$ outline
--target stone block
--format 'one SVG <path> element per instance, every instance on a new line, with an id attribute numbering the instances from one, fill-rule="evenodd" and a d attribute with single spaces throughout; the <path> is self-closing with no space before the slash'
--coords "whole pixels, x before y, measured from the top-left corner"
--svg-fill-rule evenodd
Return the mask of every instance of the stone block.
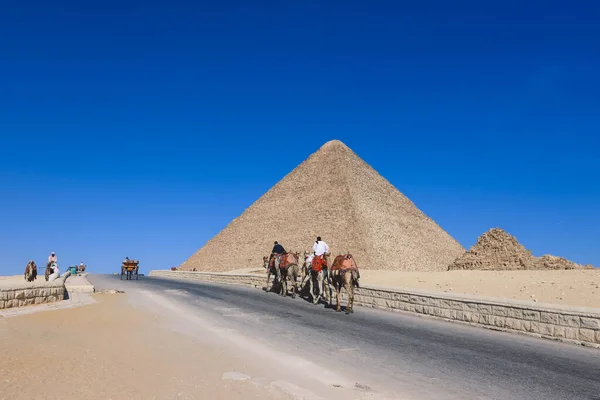
<path id="1" fill-rule="evenodd" d="M 5 296 L 4 300 L 7 301 L 13 300 L 15 297 L 15 292 L 14 290 L 10 290 L 5 292 Z"/>
<path id="2" fill-rule="evenodd" d="M 576 328 L 565 327 L 565 337 L 568 339 L 574 340 L 578 340 L 579 338 L 579 330 L 580 329 Z"/>
<path id="3" fill-rule="evenodd" d="M 490 305 L 483 304 L 479 304 L 477 308 L 479 313 L 486 314 L 492 314 L 492 306 Z"/>
<path id="4" fill-rule="evenodd" d="M 0 300 L 0 309 L 4 309 L 6 306 L 6 301 L 4 300 Z"/>
<path id="5" fill-rule="evenodd" d="M 24 304 L 24 305 L 28 306 L 29 305 L 33 305 L 35 302 L 35 298 L 28 298 L 23 300 Z"/>
<path id="6" fill-rule="evenodd" d="M 400 299 L 403 302 L 409 302 L 410 300 L 410 299 L 409 295 L 405 294 L 401 294 Z"/>
<path id="7" fill-rule="evenodd" d="M 521 320 L 507 317 L 505 320 L 505 327 L 510 329 L 517 330 L 523 330 L 523 325 Z"/>
<path id="8" fill-rule="evenodd" d="M 579 340 L 587 342 L 595 342 L 595 333 L 594 331 L 590 329 L 580 328 L 579 331 Z"/>
<path id="9" fill-rule="evenodd" d="M 600 330 L 600 319 L 594 318 L 585 317 L 581 317 L 580 320 L 580 327 L 583 328 L 595 330 Z"/>
<path id="10" fill-rule="evenodd" d="M 493 317 L 494 319 L 493 323 L 496 327 L 505 328 L 506 326 L 506 322 L 507 318 L 502 316 L 495 316 Z"/>
<path id="11" fill-rule="evenodd" d="M 418 303 L 418 296 L 412 295 L 409 296 L 409 301 L 412 303 Z"/>
<path id="12" fill-rule="evenodd" d="M 540 323 L 539 326 L 539 333 L 543 335 L 549 336 L 553 336 L 554 334 L 554 325 L 542 323 Z"/>
<path id="13" fill-rule="evenodd" d="M 35 298 L 37 294 L 37 290 L 35 289 L 26 289 L 25 292 L 25 298 Z"/>
<path id="14" fill-rule="evenodd" d="M 478 304 L 476 303 L 465 303 L 465 308 L 463 308 L 467 311 L 472 311 L 477 312 L 478 310 Z"/>
<path id="15" fill-rule="evenodd" d="M 463 311 L 456 311 L 456 316 L 454 318 L 460 321 L 463 321 L 464 319 L 465 312 Z"/>
<path id="16" fill-rule="evenodd" d="M 554 326 L 554 336 L 558 338 L 566 338 L 566 334 L 565 330 L 566 328 L 562 326 Z"/>
<path id="17" fill-rule="evenodd" d="M 517 319 L 523 319 L 523 310 L 518 308 L 508 308 L 507 311 L 507 316 Z"/>
<path id="18" fill-rule="evenodd" d="M 530 327 L 528 331 L 532 333 L 536 333 L 539 334 L 540 332 L 540 324 L 539 322 L 531 321 Z"/>
<path id="19" fill-rule="evenodd" d="M 477 321 L 473 321 L 478 323 L 480 324 L 487 325 L 491 324 L 490 323 L 490 316 L 486 314 L 479 314 L 479 320 Z"/>
<path id="20" fill-rule="evenodd" d="M 600 330 L 598 331 L 596 331 L 595 334 L 595 339 L 596 343 L 600 343 Z"/>
<path id="21" fill-rule="evenodd" d="M 461 311 L 465 309 L 465 303 L 464 303 L 457 301 L 451 301 L 450 304 L 451 308 Z"/>
<path id="22" fill-rule="evenodd" d="M 442 308 L 442 304 L 441 306 L 442 301 L 441 299 L 433 298 L 427 298 L 428 302 L 429 305 L 433 307 L 440 308 Z"/>
<path id="23" fill-rule="evenodd" d="M 424 312 L 424 308 L 423 305 L 417 304 L 413 305 L 415 306 L 415 312 L 419 313 L 423 313 Z"/>
<path id="24" fill-rule="evenodd" d="M 23 290 L 16 290 L 15 293 L 15 297 L 13 298 L 20 300 L 25 299 L 25 291 Z"/>
<path id="25" fill-rule="evenodd" d="M 449 316 L 448 318 L 455 320 L 457 319 L 457 316 L 459 312 L 463 312 L 456 310 L 452 309 L 447 311 L 449 311 Z"/>
<path id="26" fill-rule="evenodd" d="M 35 304 L 42 304 L 44 299 L 46 298 L 44 297 L 35 297 Z"/>
<path id="27" fill-rule="evenodd" d="M 531 321 L 523 320 L 521 320 L 522 324 L 522 329 L 525 331 L 529 332 L 531 329 Z"/>
<path id="28" fill-rule="evenodd" d="M 571 327 L 579 327 L 580 325 L 580 318 L 576 316 L 565 314 L 557 314 L 557 323 L 562 326 Z"/>
<path id="29" fill-rule="evenodd" d="M 548 324 L 558 325 L 558 314 L 545 312 L 541 312 L 540 315 L 540 322 Z"/>
<path id="30" fill-rule="evenodd" d="M 527 310 L 523 310 L 523 319 L 533 321 L 539 321 L 540 319 L 540 313 L 539 311 Z"/>
<path id="31" fill-rule="evenodd" d="M 493 305 L 492 310 L 493 315 L 497 316 L 504 317 L 508 316 L 508 310 L 506 307 L 498 306 L 494 306 Z"/>

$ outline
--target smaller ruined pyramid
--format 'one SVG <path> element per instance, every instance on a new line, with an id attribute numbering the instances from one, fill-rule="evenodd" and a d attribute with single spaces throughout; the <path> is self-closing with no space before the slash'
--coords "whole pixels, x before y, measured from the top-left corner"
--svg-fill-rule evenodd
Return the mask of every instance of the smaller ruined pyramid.
<path id="1" fill-rule="evenodd" d="M 270 254 L 275 239 L 289 251 L 311 250 L 316 237 L 321 236 L 329 245 L 333 256 L 348 252 L 353 254 L 360 268 L 405 271 L 445 271 L 448 265 L 465 251 L 463 247 L 386 180 L 340 141 L 334 140 L 325 144 L 286 176 L 181 265 L 181 270 L 223 271 L 262 266 L 262 257 Z"/>
<path id="2" fill-rule="evenodd" d="M 541 257 L 536 257 L 528 250 L 513 236 L 499 228 L 493 228 L 481 235 L 476 242 L 469 250 L 459 257 L 448 267 L 448 270 L 532 270 L 555 269 L 577 269 L 584 267 L 563 258 L 550 255 L 545 255 Z"/>

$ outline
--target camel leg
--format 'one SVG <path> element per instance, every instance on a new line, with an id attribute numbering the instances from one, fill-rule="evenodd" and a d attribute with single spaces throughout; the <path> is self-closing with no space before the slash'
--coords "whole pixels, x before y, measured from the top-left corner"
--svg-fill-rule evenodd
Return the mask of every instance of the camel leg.
<path id="1" fill-rule="evenodd" d="M 336 299 L 337 303 L 336 307 L 336 311 L 339 312 L 341 311 L 341 292 L 342 286 L 341 282 L 335 282 L 334 285 L 334 287 L 336 291 Z"/>
<path id="2" fill-rule="evenodd" d="M 313 304 L 314 302 L 314 286 L 312 273 L 310 273 L 309 276 L 309 289 L 312 300 L 313 298 Z"/>
<path id="3" fill-rule="evenodd" d="M 297 271 L 293 271 L 293 272 L 291 275 L 292 283 L 291 281 L 292 291 L 292 292 L 291 296 L 294 300 L 296 296 L 296 292 L 297 280 L 298 275 Z"/>
<path id="4" fill-rule="evenodd" d="M 269 284 L 271 272 L 269 267 L 268 269 L 267 272 L 267 280 L 265 288 L 265 291 L 268 292 L 269 290 Z"/>
<path id="5" fill-rule="evenodd" d="M 344 285 L 348 294 L 348 302 L 346 310 L 346 314 L 354 313 L 353 312 L 354 288 L 352 284 L 352 274 L 348 271 L 344 280 Z"/>
<path id="6" fill-rule="evenodd" d="M 316 298 L 314 302 L 316 304 L 318 303 L 323 293 L 323 275 L 324 277 L 323 271 L 319 271 L 317 275 L 318 293 Z"/>

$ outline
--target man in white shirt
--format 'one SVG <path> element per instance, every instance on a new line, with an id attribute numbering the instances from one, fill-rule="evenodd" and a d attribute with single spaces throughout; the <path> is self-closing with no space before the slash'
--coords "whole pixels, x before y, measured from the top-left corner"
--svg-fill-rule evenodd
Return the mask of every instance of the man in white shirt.
<path id="1" fill-rule="evenodd" d="M 53 262 L 57 263 L 57 255 L 56 257 L 55 252 L 52 252 L 50 256 L 48 258 L 48 264 L 51 264 Z"/>
<path id="2" fill-rule="evenodd" d="M 322 257 L 322 266 L 318 258 L 316 261 L 313 261 L 317 267 L 317 268 L 322 267 L 324 270 L 326 278 L 328 274 L 328 268 L 329 260 L 328 258 L 330 249 L 326 242 L 322 241 L 321 237 L 317 237 L 316 241 L 313 246 L 313 252 L 316 257 Z"/>
<path id="3" fill-rule="evenodd" d="M 326 242 L 322 241 L 321 237 L 317 237 L 315 244 L 313 246 L 313 251 L 315 255 L 316 256 L 320 256 L 329 253 L 329 247 Z"/>

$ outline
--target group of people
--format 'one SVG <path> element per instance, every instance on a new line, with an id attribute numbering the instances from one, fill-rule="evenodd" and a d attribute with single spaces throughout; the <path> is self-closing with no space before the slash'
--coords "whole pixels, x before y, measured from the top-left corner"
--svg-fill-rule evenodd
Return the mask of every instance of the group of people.
<path id="1" fill-rule="evenodd" d="M 327 256 L 330 251 L 329 247 L 325 241 L 319 236 L 313 245 L 312 252 L 306 260 L 307 265 L 310 267 L 315 259 L 320 263 L 325 271 L 327 271 Z M 271 254 L 271 259 L 276 255 L 281 255 L 287 253 L 284 247 L 275 240 L 274 245 Z"/>
<path id="2" fill-rule="evenodd" d="M 60 276 L 60 272 L 58 264 L 58 260 L 57 256 L 55 252 L 51 252 L 48 258 L 48 261 L 46 267 L 49 274 L 47 273 L 48 281 L 53 281 Z M 85 271 L 85 264 L 81 261 L 79 266 L 77 267 L 78 271 Z"/>

